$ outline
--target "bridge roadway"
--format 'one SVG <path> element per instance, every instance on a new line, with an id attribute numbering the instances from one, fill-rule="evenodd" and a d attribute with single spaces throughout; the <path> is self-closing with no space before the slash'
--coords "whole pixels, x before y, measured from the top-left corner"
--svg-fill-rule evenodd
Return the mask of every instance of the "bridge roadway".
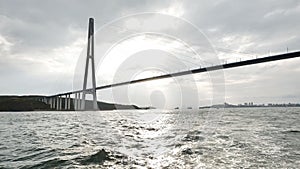
<path id="1" fill-rule="evenodd" d="M 96 90 L 98 90 L 115 87 L 124 85 L 128 85 L 143 82 L 162 79 L 181 76 L 192 74 L 202 73 L 207 72 L 219 70 L 232 68 L 250 65 L 280 60 L 293 58 L 300 57 L 300 51 L 295 51 L 297 52 L 293 52 L 282 54 L 276 55 L 248 60 L 238 62 L 228 63 L 218 65 L 214 66 L 199 68 L 173 73 L 161 75 L 158 76 L 145 78 L 134 80 L 123 82 L 107 85 L 96 87 Z M 84 91 L 82 90 L 76 90 L 78 91 L 74 91 L 63 93 L 58 94 L 50 96 L 48 97 L 55 97 L 67 95 L 80 93 Z M 87 90 L 92 90 L 91 88 Z"/>

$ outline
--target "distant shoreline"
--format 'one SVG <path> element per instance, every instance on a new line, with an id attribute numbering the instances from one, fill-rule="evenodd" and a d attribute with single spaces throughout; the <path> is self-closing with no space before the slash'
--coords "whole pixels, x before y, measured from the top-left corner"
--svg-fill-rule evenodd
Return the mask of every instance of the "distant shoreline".
<path id="1" fill-rule="evenodd" d="M 194 110 L 201 109 L 218 108 L 216 109 L 223 108 L 264 108 L 281 107 L 300 107 L 300 104 L 298 103 L 289 103 L 277 104 L 271 103 L 264 105 L 266 104 L 239 104 L 237 105 L 225 103 L 224 104 L 220 104 L 209 106 L 203 106 L 194 108 L 192 107 L 181 108 L 177 107 L 173 108 L 176 110 L 176 109 L 181 110 Z"/>
<path id="2" fill-rule="evenodd" d="M 10 95 L 2 95 L 0 98 L 0 112 L 4 112 L 34 111 L 58 111 L 55 109 L 51 109 L 49 104 L 39 101 L 40 99 L 47 96 L 37 95 L 18 96 Z M 266 104 L 254 104 L 252 102 L 248 103 L 240 104 L 236 105 L 227 103 L 214 105 L 210 106 L 194 107 L 181 108 L 177 107 L 173 109 L 186 110 L 192 109 L 194 110 L 201 109 L 218 108 L 216 109 L 223 108 L 257 108 L 286 107 L 300 107 L 300 103 L 290 103 L 276 104 L 272 103 Z M 99 102 L 98 100 L 98 106 L 99 110 L 137 110 L 141 109 L 145 110 L 150 109 L 155 109 L 155 107 L 147 106 L 149 107 L 139 107 L 135 105 L 126 105 L 113 103 Z M 86 102 L 87 107 L 86 111 L 92 110 L 92 104 L 91 100 Z M 63 111 L 74 111 L 73 104 L 73 99 L 71 99 L 71 110 L 60 110 Z"/>
<path id="3" fill-rule="evenodd" d="M 47 96 L 36 95 L 20 96 L 15 96 L 9 95 L 11 96 L 0 96 L 0 111 L 9 111 L 13 112 L 26 111 L 58 111 L 55 109 L 51 109 L 49 104 L 47 104 L 41 101 L 38 101 L 42 98 Z M 116 104 L 112 103 L 100 102 L 98 100 L 98 106 L 99 110 L 115 110 L 119 109 L 120 110 L 141 109 L 154 109 L 154 107 L 139 107 L 135 105 L 130 105 Z M 84 110 L 87 111 L 92 110 L 92 104 L 91 100 L 86 102 L 86 107 L 88 107 Z M 73 99 L 71 99 L 71 109 L 67 110 L 60 110 L 63 111 L 74 111 Z"/>
<path id="4" fill-rule="evenodd" d="M 252 104 L 254 103 L 240 104 L 237 105 L 225 103 L 224 104 L 220 104 L 216 105 L 208 106 L 199 107 L 199 109 L 214 108 L 263 108 L 280 107 L 300 107 L 300 104 L 298 103 L 288 103 L 278 104 L 274 103 L 264 104 Z"/>

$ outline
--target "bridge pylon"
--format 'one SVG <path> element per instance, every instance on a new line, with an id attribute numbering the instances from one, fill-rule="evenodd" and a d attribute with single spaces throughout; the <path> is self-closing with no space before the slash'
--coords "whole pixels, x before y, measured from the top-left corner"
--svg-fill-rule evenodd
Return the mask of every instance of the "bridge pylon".
<path id="1" fill-rule="evenodd" d="M 96 83 L 95 70 L 94 51 L 94 20 L 93 18 L 89 18 L 88 39 L 87 52 L 87 53 L 85 70 L 83 86 L 82 98 L 81 107 L 82 110 L 85 110 L 86 100 L 86 96 L 87 94 L 91 94 L 93 98 L 93 109 L 96 110 L 98 109 L 97 99 L 96 90 Z M 88 90 L 87 89 L 87 84 L 89 69 L 89 63 L 91 60 L 92 79 L 92 88 Z"/>

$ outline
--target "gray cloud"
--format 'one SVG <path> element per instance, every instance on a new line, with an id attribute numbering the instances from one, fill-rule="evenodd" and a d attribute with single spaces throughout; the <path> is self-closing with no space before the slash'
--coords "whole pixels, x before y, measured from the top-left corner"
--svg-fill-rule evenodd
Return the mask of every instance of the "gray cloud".
<path id="1" fill-rule="evenodd" d="M 12 0 L 8 1 L 0 0 L 0 75 L 1 79 L 0 94 L 51 94 L 57 92 L 70 90 L 72 88 L 73 72 L 81 49 L 85 47 L 86 30 L 88 17 L 92 16 L 96 18 L 97 28 L 112 20 L 127 15 L 142 12 L 169 12 L 177 14 L 192 23 L 203 31 L 217 51 L 221 59 L 234 61 L 240 58 L 246 59 L 256 55 L 260 56 L 265 54 L 285 52 L 287 47 L 290 51 L 299 49 L 300 39 L 298 31 L 300 27 L 299 21 L 300 15 L 300 2 L 296 0 L 240 1 L 236 0 L 198 1 L 96 1 L 63 0 L 47 1 L 32 0 L 24 1 Z M 256 100 L 262 102 L 274 101 L 279 102 L 287 101 L 294 102 L 299 102 L 300 94 L 298 87 L 300 83 L 299 74 L 299 59 L 292 60 L 235 69 L 225 71 L 226 93 L 227 101 L 236 103 Z M 182 27 L 182 35 L 193 40 L 193 34 Z M 209 82 L 197 74 L 200 87 L 202 83 Z M 149 98 L 139 103 L 137 98 L 136 104 L 145 104 L 149 102 Z M 195 41 L 195 46 L 200 47 L 201 43 Z M 109 100 L 109 93 L 106 98 L 102 98 Z M 196 62 L 193 58 L 189 62 Z M 202 98 L 206 94 L 199 94 Z"/>

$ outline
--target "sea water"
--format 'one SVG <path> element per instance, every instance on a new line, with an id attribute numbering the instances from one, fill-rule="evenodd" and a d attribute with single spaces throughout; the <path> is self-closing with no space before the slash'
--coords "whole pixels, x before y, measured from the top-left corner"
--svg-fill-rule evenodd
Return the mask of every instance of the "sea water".
<path id="1" fill-rule="evenodd" d="M 0 168 L 213 168 L 299 168 L 300 164 L 300 108 L 232 108 L 230 109 L 175 110 L 126 110 L 86 112 L 70 112 L 66 111 L 46 112 L 0 112 Z"/>

